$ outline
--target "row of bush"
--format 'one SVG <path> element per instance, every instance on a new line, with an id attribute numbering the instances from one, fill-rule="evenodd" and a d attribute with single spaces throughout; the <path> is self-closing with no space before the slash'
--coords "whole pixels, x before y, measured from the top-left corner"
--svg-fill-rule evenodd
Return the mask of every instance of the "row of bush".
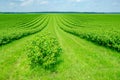
<path id="1" fill-rule="evenodd" d="M 42 30 L 43 29 L 47 26 L 48 23 L 48 21 L 47 21 L 43 23 L 42 20 L 41 23 L 38 22 L 38 24 L 36 25 L 29 26 L 31 24 L 27 25 L 28 26 L 30 27 L 28 29 L 22 28 L 22 29 L 20 29 L 18 28 L 18 31 L 15 31 L 13 30 L 13 32 L 10 31 L 10 33 L 9 33 L 9 30 L 7 34 L 5 33 L 5 34 L 2 34 L 0 35 L 0 46 L 11 42 L 11 41 L 17 40 L 23 37 L 36 33 Z M 36 28 L 30 29 L 31 27 L 35 27 Z M 47 20 L 47 19 L 46 19 Z M 19 26 L 18 26 L 19 27 Z"/>
<path id="2" fill-rule="evenodd" d="M 108 47 L 117 51 L 120 52 L 120 35 L 119 34 L 120 32 L 112 30 L 102 31 L 98 30 L 92 31 L 94 30 L 88 30 L 82 29 L 85 27 L 76 29 L 73 27 L 74 28 L 69 27 L 69 26 L 74 26 L 72 25 L 70 25 L 70 24 L 65 22 L 64 24 L 59 24 L 60 28 L 65 31 L 72 34 L 80 37 L 88 40 L 98 44 L 104 46 Z M 61 23 L 63 23 L 62 21 Z M 67 25 L 68 25 L 69 25 L 68 27 Z M 63 26 L 65 27 L 62 27 Z"/>

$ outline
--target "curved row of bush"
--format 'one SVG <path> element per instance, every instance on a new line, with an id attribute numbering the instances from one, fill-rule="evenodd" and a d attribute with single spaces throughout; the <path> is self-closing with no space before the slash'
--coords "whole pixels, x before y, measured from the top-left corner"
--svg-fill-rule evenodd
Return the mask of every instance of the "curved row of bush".
<path id="1" fill-rule="evenodd" d="M 61 21 L 62 24 L 59 24 L 60 28 L 65 31 L 72 34 L 88 40 L 98 44 L 104 46 L 108 47 L 117 51 L 120 52 L 120 34 L 119 30 L 115 30 L 115 31 L 112 29 L 105 30 L 101 30 L 98 28 L 100 30 L 95 29 L 97 30 L 89 30 L 89 27 L 88 29 L 83 27 L 84 28 L 79 28 L 75 29 L 74 26 L 69 24 L 70 23 L 65 22 L 64 21 L 64 19 L 61 19 L 62 22 Z M 73 26 L 73 28 L 69 27 L 70 26 Z M 63 25 L 63 22 L 65 23 Z M 68 20 L 69 22 L 69 17 Z M 66 25 L 70 25 L 68 26 Z"/>
<path id="2" fill-rule="evenodd" d="M 71 27 L 71 28 L 80 27 L 80 25 L 76 24 L 72 20 L 69 20 L 67 18 L 64 17 L 61 17 L 61 19 L 58 20 L 61 20 L 62 24 L 66 25 L 67 26 Z M 66 23 L 68 23 L 66 24 Z M 62 20 L 61 19 L 62 19 Z"/>
<path id="3" fill-rule="evenodd" d="M 18 27 L 22 25 L 18 25 L 14 27 L 11 27 L 11 30 L 9 31 L 7 30 L 2 32 L 5 32 L 2 34 L 1 32 L 0 37 L 0 46 L 8 43 L 15 40 L 19 39 L 28 35 L 30 35 L 36 33 L 40 31 L 45 27 L 47 26 L 49 18 L 48 20 L 48 18 L 44 18 L 44 23 L 43 20 L 38 21 L 36 24 L 32 25 L 30 24 L 25 26 L 30 26 L 28 28 L 22 27 Z M 12 30 L 13 28 L 13 31 L 10 31 Z"/>

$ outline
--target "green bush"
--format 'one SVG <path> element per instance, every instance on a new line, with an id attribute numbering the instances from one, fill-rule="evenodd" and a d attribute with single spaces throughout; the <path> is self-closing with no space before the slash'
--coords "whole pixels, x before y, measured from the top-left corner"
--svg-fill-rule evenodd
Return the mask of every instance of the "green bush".
<path id="1" fill-rule="evenodd" d="M 30 61 L 30 65 L 33 67 L 40 66 L 45 69 L 51 69 L 49 70 L 54 69 L 55 69 L 55 67 L 60 61 L 59 57 L 62 51 L 62 49 L 59 44 L 57 40 L 55 40 L 57 39 L 53 37 L 48 34 L 46 35 L 36 36 L 36 39 L 33 40 L 29 46 L 27 54 Z"/>

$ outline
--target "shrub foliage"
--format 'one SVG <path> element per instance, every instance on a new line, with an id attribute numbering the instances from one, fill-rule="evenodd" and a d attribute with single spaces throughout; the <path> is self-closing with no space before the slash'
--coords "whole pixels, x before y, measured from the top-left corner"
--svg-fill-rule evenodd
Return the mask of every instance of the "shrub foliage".
<path id="1" fill-rule="evenodd" d="M 33 40 L 29 46 L 27 56 L 28 54 L 28 57 L 30 61 L 30 65 L 33 67 L 40 66 L 45 69 L 55 69 L 55 67 L 60 61 L 60 54 L 62 53 L 62 49 L 59 44 L 57 40 L 55 40 L 57 39 L 53 37 L 48 34 L 46 35 L 36 36 L 36 39 Z"/>

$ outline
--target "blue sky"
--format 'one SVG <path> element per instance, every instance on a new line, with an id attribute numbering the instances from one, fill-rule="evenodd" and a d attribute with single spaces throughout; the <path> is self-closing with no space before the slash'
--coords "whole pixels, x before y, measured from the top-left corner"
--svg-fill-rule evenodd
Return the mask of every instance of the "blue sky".
<path id="1" fill-rule="evenodd" d="M 70 11 L 85 12 L 120 12 L 120 0 L 0 0 L 0 12 L 33 12 L 48 11 Z"/>

